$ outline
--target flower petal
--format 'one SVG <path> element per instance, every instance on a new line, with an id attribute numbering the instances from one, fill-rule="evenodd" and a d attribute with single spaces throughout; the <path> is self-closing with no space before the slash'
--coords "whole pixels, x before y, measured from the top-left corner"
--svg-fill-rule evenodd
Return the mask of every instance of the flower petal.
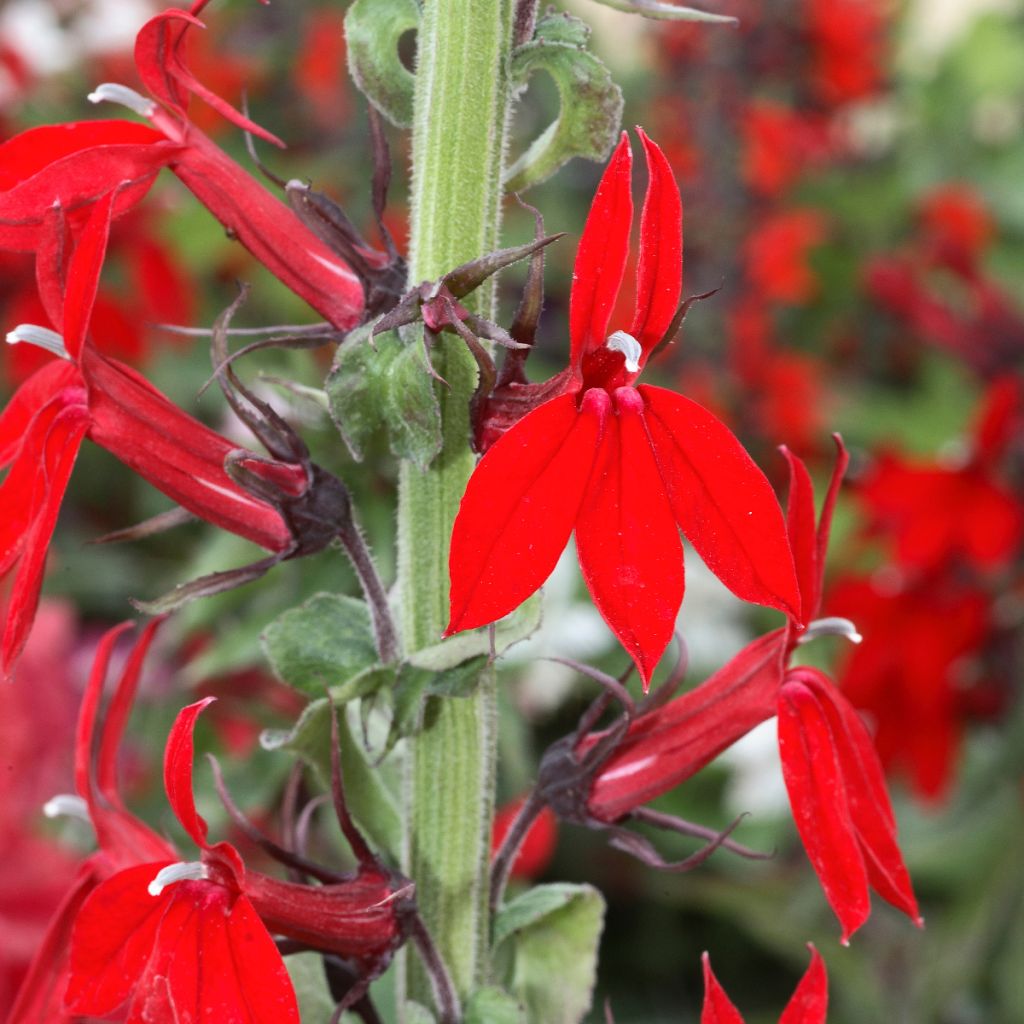
<path id="1" fill-rule="evenodd" d="M 0 674 L 8 676 L 24 647 L 33 623 L 40 593 L 49 543 L 59 514 L 61 504 L 88 421 L 84 406 L 72 405 L 60 409 L 50 423 L 41 447 L 41 466 L 37 467 L 28 521 L 11 589 L 0 647 Z M 1 491 L 5 508 L 18 507 L 7 504 L 9 487 L 15 472 L 12 468 Z"/>
<path id="2" fill-rule="evenodd" d="M 62 389 L 78 378 L 78 370 L 66 360 L 55 359 L 42 367 L 22 383 L 0 415 L 0 468 L 7 466 L 16 458 L 28 435 L 33 421 L 47 403 L 57 397 Z"/>
<path id="3" fill-rule="evenodd" d="M 744 1024 L 743 1019 L 735 1006 L 729 999 L 714 975 L 711 968 L 709 955 L 706 951 L 702 956 L 705 990 L 704 1001 L 702 1009 L 700 1024 Z"/>
<path id="4" fill-rule="evenodd" d="M 627 259 L 632 220 L 631 173 L 632 157 L 628 136 L 624 133 L 602 177 L 592 203 L 576 255 L 570 301 L 570 335 L 571 345 L 570 366 L 578 375 L 584 354 L 605 344 L 609 319 L 621 284 Z"/>
<path id="5" fill-rule="evenodd" d="M 217 698 L 207 697 L 183 708 L 176 718 L 170 731 L 165 749 L 164 766 L 164 784 L 168 800 L 175 815 L 187 833 L 200 848 L 208 850 L 207 833 L 207 824 L 195 807 L 193 787 L 194 731 L 196 721 L 203 710 Z"/>
<path id="6" fill-rule="evenodd" d="M 740 598 L 779 609 L 796 618 L 800 609 L 799 588 L 780 507 L 768 481 L 729 429 L 708 411 L 677 393 L 645 384 L 638 389 L 646 405 L 645 417 L 655 454 L 676 521 L 713 573 Z"/>
<path id="7" fill-rule="evenodd" d="M 63 310 L 63 330 L 65 346 L 70 357 L 77 362 L 89 326 L 107 246 L 114 203 L 119 190 L 113 189 L 96 202 L 69 262 Z"/>
<path id="8" fill-rule="evenodd" d="M 588 391 L 578 411 L 574 394 L 560 396 L 532 411 L 509 430 L 488 450 L 470 479 L 453 528 L 450 556 L 451 594 L 450 619 L 446 634 L 490 623 L 512 611 L 543 584 L 552 571 L 572 532 L 591 473 L 610 403 L 607 392 L 595 389 Z"/>
<path id="9" fill-rule="evenodd" d="M 215 1022 L 226 1024 L 300 1024 L 294 991 L 283 960 L 265 926 L 244 895 L 234 895 L 219 885 L 207 882 L 180 882 L 171 889 L 171 901 L 154 939 L 152 956 L 138 984 L 128 1016 L 128 1024 L 147 1024 L 153 1020 Z"/>
<path id="10" fill-rule="evenodd" d="M 170 9 L 158 14 L 143 25 L 136 37 L 134 57 L 141 78 L 152 95 L 184 117 L 190 92 L 198 96 L 234 125 L 283 148 L 284 143 L 274 135 L 248 119 L 196 79 L 192 74 L 185 59 L 185 41 L 189 27 L 205 28 L 201 21 L 190 13 L 179 9 Z"/>
<path id="11" fill-rule="evenodd" d="M 597 609 L 636 663 L 646 690 L 655 667 L 671 639 L 684 591 L 683 554 L 679 536 L 644 421 L 643 402 L 635 388 L 625 386 L 615 392 L 616 415 L 609 417 L 591 480 L 581 507 L 576 528 L 577 546 L 582 572 Z"/>
<path id="12" fill-rule="evenodd" d="M 829 721 L 851 814 L 867 869 L 870 884 L 882 897 L 920 924 L 919 913 L 910 878 L 897 842 L 896 823 L 880 762 L 867 729 L 853 706 L 823 674 L 811 668 L 798 668 L 789 674 L 812 690 Z"/>
<path id="13" fill-rule="evenodd" d="M 827 976 L 823 960 L 813 945 L 808 944 L 811 954 L 811 962 L 780 1019 L 778 1024 L 825 1024 L 828 1000 L 827 987 Z"/>
<path id="14" fill-rule="evenodd" d="M 169 889 L 159 897 L 151 897 L 146 888 L 165 863 L 139 865 L 117 873 L 98 886 L 86 900 L 76 920 L 72 931 L 68 985 L 64 999 L 66 1009 L 75 1014 L 102 1018 L 114 1011 L 128 999 L 146 969 L 161 920 L 171 901 L 173 889 Z"/>
<path id="15" fill-rule="evenodd" d="M 802 622 L 807 623 L 814 617 L 820 598 L 820 580 L 813 486 L 809 473 L 803 461 L 784 445 L 779 448 L 789 466 L 789 484 L 786 511 L 787 532 L 796 570 L 801 598 L 800 617 Z"/>
<path id="16" fill-rule="evenodd" d="M 843 944 L 866 920 L 870 913 L 868 875 L 851 812 L 847 786 L 827 714 L 812 691 L 799 681 L 786 681 L 780 692 L 778 710 L 778 735 L 783 774 L 797 830 L 827 898 L 841 923 Z"/>
<path id="17" fill-rule="evenodd" d="M 682 288 L 682 207 L 678 186 L 664 153 L 639 127 L 638 133 L 644 148 L 649 176 L 649 182 L 641 217 L 636 307 L 629 333 L 639 342 L 643 351 L 642 366 L 653 348 L 658 344 L 676 313 Z"/>

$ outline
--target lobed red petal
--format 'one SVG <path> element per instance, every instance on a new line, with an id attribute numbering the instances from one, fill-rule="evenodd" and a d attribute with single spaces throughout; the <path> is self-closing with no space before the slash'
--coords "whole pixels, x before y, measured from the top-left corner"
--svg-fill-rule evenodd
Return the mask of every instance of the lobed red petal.
<path id="1" fill-rule="evenodd" d="M 597 609 L 638 666 L 645 692 L 658 661 L 671 640 L 684 590 L 683 554 L 679 536 L 645 424 L 642 400 L 634 387 L 623 387 L 614 392 L 615 414 L 608 417 L 590 483 L 579 512 L 575 533 L 581 570 Z"/>
<path id="2" fill-rule="evenodd" d="M 95 203 L 69 262 L 63 308 L 63 330 L 65 347 L 72 360 L 78 361 L 90 322 L 108 242 L 113 208 L 119 189 L 113 189 Z"/>
<path id="3" fill-rule="evenodd" d="M 570 301 L 570 366 L 578 376 L 584 354 L 605 345 L 608 323 L 624 274 L 628 253 L 633 211 L 631 188 L 632 155 L 627 134 L 623 132 L 620 141 L 607 166 L 594 197 L 576 255 Z"/>
<path id="4" fill-rule="evenodd" d="M 783 774 L 796 827 L 826 896 L 842 926 L 842 938 L 844 945 L 870 914 L 869 879 L 850 805 L 847 782 L 827 713 L 812 691 L 798 681 L 787 681 L 780 691 L 778 709 L 778 735 Z"/>
<path id="5" fill-rule="evenodd" d="M 207 825 L 195 807 L 193 785 L 194 731 L 196 721 L 204 708 L 217 698 L 207 697 L 183 708 L 179 713 L 170 731 L 165 749 L 164 766 L 164 784 L 169 803 L 176 817 L 197 846 L 204 850 L 209 848 L 207 840 Z"/>
<path id="6" fill-rule="evenodd" d="M 811 954 L 811 961 L 791 999 L 779 1020 L 779 1024 L 825 1024 L 828 1003 L 827 978 L 824 962 L 813 945 L 807 944 Z"/>
<path id="7" fill-rule="evenodd" d="M 0 468 L 7 466 L 17 458 L 19 452 L 28 441 L 33 422 L 38 415 L 42 415 L 44 407 L 58 396 L 63 389 L 75 381 L 79 376 L 77 368 L 66 360 L 56 359 L 47 363 L 21 384 L 0 415 Z"/>
<path id="8" fill-rule="evenodd" d="M 191 13 L 178 9 L 168 9 L 146 22 L 137 34 L 134 55 L 139 74 L 151 94 L 184 118 L 190 92 L 197 95 L 234 125 L 279 146 L 285 146 L 281 140 L 246 117 L 196 79 L 189 70 L 185 57 L 185 40 L 190 27 L 204 28 L 203 23 Z"/>
<path id="9" fill-rule="evenodd" d="M 919 923 L 919 914 L 909 875 L 897 842 L 896 822 L 889 798 L 883 771 L 870 734 L 853 706 L 821 672 L 810 668 L 799 668 L 790 673 L 791 678 L 797 679 L 814 693 L 828 720 L 841 770 L 851 816 L 867 868 L 870 884 L 882 897 Z"/>
<path id="10" fill-rule="evenodd" d="M 673 172 L 663 152 L 639 127 L 638 132 L 644 150 L 649 176 L 649 182 L 641 216 L 636 306 L 629 332 L 640 344 L 643 351 L 641 366 L 655 346 L 659 343 L 677 311 L 682 288 L 682 203 Z"/>
<path id="11" fill-rule="evenodd" d="M 810 476 L 803 461 L 783 445 L 780 449 L 789 466 L 789 485 L 786 512 L 787 531 L 795 565 L 801 598 L 800 617 L 802 622 L 809 623 L 815 614 L 820 600 L 820 577 L 813 486 Z"/>
<path id="12" fill-rule="evenodd" d="M 699 405 L 666 389 L 643 385 L 638 388 L 646 406 L 645 417 L 653 449 L 676 521 L 711 571 L 741 599 L 779 609 L 797 620 L 800 613 L 800 593 L 782 513 L 770 484 L 731 431 L 723 423 Z"/>
<path id="13" fill-rule="evenodd" d="M 73 1014 L 103 1018 L 115 1010 L 132 995 L 145 971 L 151 955 L 161 921 L 173 897 L 173 886 L 158 897 L 149 895 L 148 886 L 166 863 L 159 862 L 139 865 L 117 873 L 99 885 L 85 901 L 72 929 L 68 986 L 64 998 L 65 1008 Z"/>
<path id="14" fill-rule="evenodd" d="M 453 529 L 449 562 L 451 579 L 450 618 L 446 634 L 490 623 L 512 611 L 544 583 L 565 547 L 577 519 L 609 412 L 610 399 L 604 391 L 590 390 L 577 411 L 575 394 L 562 395 L 536 408 L 505 433 L 486 453 L 470 478 Z"/>
<path id="15" fill-rule="evenodd" d="M 709 954 L 705 952 L 702 957 L 705 991 L 700 1024 L 744 1024 L 743 1019 L 736 1007 L 729 999 L 711 969 Z"/>

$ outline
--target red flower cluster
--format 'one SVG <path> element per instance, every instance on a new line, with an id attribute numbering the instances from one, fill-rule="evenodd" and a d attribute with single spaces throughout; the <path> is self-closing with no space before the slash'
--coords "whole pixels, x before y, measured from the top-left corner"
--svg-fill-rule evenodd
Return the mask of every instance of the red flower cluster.
<path id="1" fill-rule="evenodd" d="M 163 781 L 173 813 L 200 851 L 200 861 L 182 863 L 173 847 L 124 809 L 116 784 L 116 752 L 130 712 L 141 668 L 158 620 L 149 625 L 129 657 L 97 736 L 99 703 L 114 644 L 129 624 L 110 630 L 101 643 L 80 712 L 76 750 L 76 789 L 96 833 L 100 849 L 82 865 L 77 881 L 54 920 L 8 1020 L 10 1024 L 107 1016 L 127 1003 L 127 1024 L 149 1020 L 218 1019 L 246 1022 L 299 1022 L 292 985 L 271 933 L 282 934 L 318 950 L 335 953 L 371 972 L 386 963 L 402 938 L 401 914 L 411 886 L 382 868 L 348 820 L 341 822 L 360 867 L 350 877 L 332 876 L 318 887 L 286 882 L 247 869 L 237 850 L 230 843 L 209 844 L 206 823 L 195 809 L 192 783 L 193 729 L 210 697 L 181 711 L 167 740 Z M 91 764 L 94 745 L 98 750 L 95 768 Z"/>
<path id="2" fill-rule="evenodd" d="M 625 135 L 610 161 L 592 205 L 576 258 L 570 308 L 570 367 L 552 383 L 535 387 L 545 400 L 520 419 L 487 451 L 468 484 L 453 531 L 451 547 L 451 616 L 448 633 L 487 624 L 513 611 L 546 580 L 574 529 L 582 571 L 597 608 L 636 663 L 646 686 L 672 635 L 684 588 L 680 528 L 719 578 L 741 598 L 797 614 L 798 595 L 782 517 L 770 485 L 726 426 L 697 404 L 663 388 L 633 384 L 652 352 L 675 333 L 681 284 L 682 237 L 680 196 L 661 149 L 640 132 L 651 178 L 641 220 L 635 311 L 628 328 L 609 332 L 609 322 L 625 269 L 632 219 L 631 152 Z"/>

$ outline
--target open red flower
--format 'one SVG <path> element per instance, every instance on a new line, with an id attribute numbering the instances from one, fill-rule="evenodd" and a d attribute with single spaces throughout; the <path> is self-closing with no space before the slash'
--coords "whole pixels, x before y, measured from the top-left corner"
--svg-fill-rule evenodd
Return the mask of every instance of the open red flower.
<path id="1" fill-rule="evenodd" d="M 632 217 L 630 146 L 625 135 L 614 153 L 595 196 L 577 254 L 570 308 L 571 363 L 552 398 L 526 414 L 487 451 L 469 482 L 454 527 L 450 551 L 451 613 L 447 634 L 486 624 L 511 612 L 545 582 L 575 528 L 580 567 L 597 608 L 637 664 L 645 686 L 670 639 L 684 590 L 680 528 L 722 582 L 741 598 L 796 613 L 798 595 L 781 513 L 770 485 L 728 428 L 700 406 L 668 390 L 633 383 L 650 355 L 674 326 L 681 288 L 682 233 L 680 195 L 662 151 L 640 131 L 651 179 L 642 214 L 635 312 L 627 330 L 607 331 L 626 263 Z"/>
<path id="2" fill-rule="evenodd" d="M 293 211 L 267 191 L 188 120 L 186 110 L 190 93 L 197 95 L 236 126 L 281 146 L 282 142 L 246 118 L 204 86 L 190 73 L 183 53 L 188 27 L 202 24 L 196 17 L 209 0 L 197 0 L 189 11 L 168 9 L 147 22 L 136 37 L 135 59 L 140 76 L 156 100 L 150 100 L 121 85 L 101 85 L 92 95 L 92 99 L 119 101 L 150 120 L 153 127 L 118 120 L 81 122 L 30 129 L 0 146 L 0 247 L 22 251 L 37 251 L 46 232 L 48 211 L 58 202 L 75 228 L 88 216 L 88 207 L 113 190 L 119 192 L 115 216 L 137 203 L 148 191 L 161 167 L 169 167 L 225 227 L 268 270 L 339 329 L 349 329 L 361 320 L 364 309 L 363 287 L 350 266 L 307 227 Z"/>
<path id="3" fill-rule="evenodd" d="M 868 512 L 868 533 L 891 543 L 896 562 L 903 567 L 930 573 L 962 562 L 980 569 L 997 569 L 1008 564 L 1019 551 L 1024 540 L 1024 511 L 1016 494 L 999 479 L 999 463 L 1020 419 L 1020 385 L 1014 377 L 1004 377 L 991 386 L 977 417 L 969 456 L 960 467 L 935 462 L 911 461 L 892 451 L 883 452 L 858 489 Z"/>
<path id="4" fill-rule="evenodd" d="M 648 801 L 686 780 L 760 723 L 778 714 L 780 754 L 794 821 L 827 898 L 842 925 L 844 941 L 865 922 L 870 911 L 870 888 L 917 921 L 918 908 L 896 839 L 896 826 L 878 757 L 865 726 L 846 697 L 820 671 L 788 665 L 796 645 L 820 632 L 853 633 L 849 621 L 824 619 L 801 628 L 794 619 L 788 627 L 755 640 L 700 686 L 633 718 L 622 740 L 594 774 L 584 816 L 602 823 L 620 822 Z M 818 613 L 832 511 L 846 462 L 842 451 L 816 527 L 811 480 L 802 462 L 786 451 L 791 473 L 787 518 L 802 599 L 802 616 L 809 622 Z M 587 737 L 577 753 L 583 753 L 598 744 L 607 733 Z"/>
<path id="5" fill-rule="evenodd" d="M 814 947 L 809 945 L 811 961 L 797 988 L 779 1019 L 779 1024 L 825 1024 L 827 1009 L 827 978 L 824 962 Z M 709 955 L 705 952 L 702 958 L 705 987 L 705 994 L 700 1024 L 743 1024 L 743 1018 L 730 1000 L 712 972 Z"/>
<path id="6" fill-rule="evenodd" d="M 292 544 L 292 533 L 279 513 L 238 486 L 225 470 L 225 460 L 239 448 L 179 409 L 130 367 L 101 355 L 86 338 L 117 194 L 113 191 L 94 205 L 65 272 L 62 264 L 51 266 L 46 251 L 39 252 L 41 293 L 52 321 L 61 327 L 63 336 L 44 329 L 23 326 L 8 334 L 8 341 L 32 341 L 62 357 L 49 363 L 22 384 L 0 416 L 0 467 L 10 467 L 0 489 L 0 505 L 6 513 L 0 528 L 0 574 L 14 573 L 0 648 L 0 672 L 9 673 L 28 636 L 38 600 L 49 542 L 81 441 L 86 436 L 110 452 L 190 512 L 275 552 Z"/>

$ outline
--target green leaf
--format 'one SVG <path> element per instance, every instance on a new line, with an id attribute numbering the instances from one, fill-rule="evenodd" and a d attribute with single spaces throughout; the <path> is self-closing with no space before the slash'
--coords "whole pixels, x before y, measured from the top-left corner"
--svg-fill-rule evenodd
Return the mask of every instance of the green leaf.
<path id="1" fill-rule="evenodd" d="M 403 1017 L 404 1024 L 436 1024 L 436 1019 L 432 1012 L 421 1004 L 413 1001 L 407 1001 L 405 1005 L 405 1011 Z"/>
<path id="2" fill-rule="evenodd" d="M 409 662 L 416 667 L 443 671 L 454 667 L 471 658 L 490 654 L 490 641 L 488 627 L 477 630 L 467 631 L 448 638 L 438 644 L 420 650 L 410 655 Z M 516 643 L 532 635 L 540 625 L 542 616 L 542 600 L 539 592 L 529 598 L 514 612 L 497 623 L 495 629 L 495 652 L 499 655 Z"/>
<path id="3" fill-rule="evenodd" d="M 738 24 L 738 19 L 732 16 L 715 14 L 693 8 L 676 6 L 676 4 L 659 0 L 595 0 L 595 2 L 616 10 L 640 15 L 655 20 L 690 21 L 724 24 Z"/>
<path id="4" fill-rule="evenodd" d="M 581 22 L 566 15 L 550 15 L 539 22 L 534 40 L 517 49 L 512 58 L 512 77 L 517 84 L 524 87 L 534 71 L 545 70 L 554 80 L 560 96 L 559 116 L 506 171 L 505 184 L 510 191 L 522 191 L 546 179 L 572 158 L 578 156 L 601 162 L 609 155 L 619 132 L 623 103 L 621 89 L 613 82 L 607 67 L 582 45 L 589 32 Z"/>
<path id="5" fill-rule="evenodd" d="M 527 1020 L 555 1024 L 578 1024 L 590 1008 L 596 975 L 598 945 L 603 925 L 605 903 L 600 893 L 590 885 L 554 884 L 534 888 L 502 908 L 495 921 L 495 957 L 506 966 L 507 988 L 525 1007 Z"/>
<path id="6" fill-rule="evenodd" d="M 420 11 L 416 0 L 354 0 L 345 17 L 345 33 L 348 51 L 349 70 L 357 86 L 380 113 L 398 127 L 410 127 L 413 117 L 414 75 L 404 66 L 399 55 L 399 41 L 405 33 L 419 27 Z"/>
<path id="7" fill-rule="evenodd" d="M 513 997 L 497 987 L 486 987 L 475 992 L 470 998 L 465 1008 L 463 1019 L 464 1024 L 527 1024 L 524 1007 Z"/>
<path id="8" fill-rule="evenodd" d="M 275 673 L 281 680 L 312 697 L 320 697 L 328 688 L 345 684 L 377 663 L 377 654 L 369 611 L 364 602 L 344 595 L 321 593 L 300 606 L 287 611 L 267 626 L 261 637 L 262 646 Z"/>
<path id="9" fill-rule="evenodd" d="M 368 441 L 382 428 L 386 429 L 392 452 L 398 457 L 411 459 L 424 470 L 439 452 L 442 444 L 440 409 L 422 347 L 417 339 L 407 346 L 395 332 L 386 332 L 372 339 L 366 331 L 340 347 L 326 386 L 331 415 L 354 459 L 363 460 Z"/>
<path id="10" fill-rule="evenodd" d="M 336 1007 L 328 987 L 321 954 L 308 952 L 287 956 L 285 963 L 297 998 L 302 1024 L 329 1024 Z"/>
<path id="11" fill-rule="evenodd" d="M 373 762 L 353 733 L 345 709 L 338 708 L 339 737 L 342 772 L 347 803 L 355 819 L 377 848 L 386 851 L 397 864 L 401 854 L 403 828 L 396 800 L 381 778 L 379 766 Z M 292 730 L 264 730 L 260 738 L 261 745 L 267 750 L 283 750 L 298 757 L 313 769 L 325 791 L 330 787 L 330 754 L 331 750 L 330 707 L 327 698 L 322 698 L 306 706 Z M 393 675 L 394 669 L 385 669 Z"/>
<path id="12" fill-rule="evenodd" d="M 392 451 L 397 457 L 410 459 L 421 469 L 426 469 L 441 449 L 443 441 L 440 409 L 424 350 L 418 342 L 404 347 L 390 363 L 386 371 L 387 387 L 385 409 L 386 422 Z"/>
<path id="13" fill-rule="evenodd" d="M 422 668 L 406 663 L 401 666 L 393 692 L 392 724 L 385 751 L 390 751 L 398 739 L 415 734 L 421 727 L 424 702 L 429 697 L 467 697 L 475 692 L 482 672 L 488 659 L 481 655 L 441 671 Z"/>

